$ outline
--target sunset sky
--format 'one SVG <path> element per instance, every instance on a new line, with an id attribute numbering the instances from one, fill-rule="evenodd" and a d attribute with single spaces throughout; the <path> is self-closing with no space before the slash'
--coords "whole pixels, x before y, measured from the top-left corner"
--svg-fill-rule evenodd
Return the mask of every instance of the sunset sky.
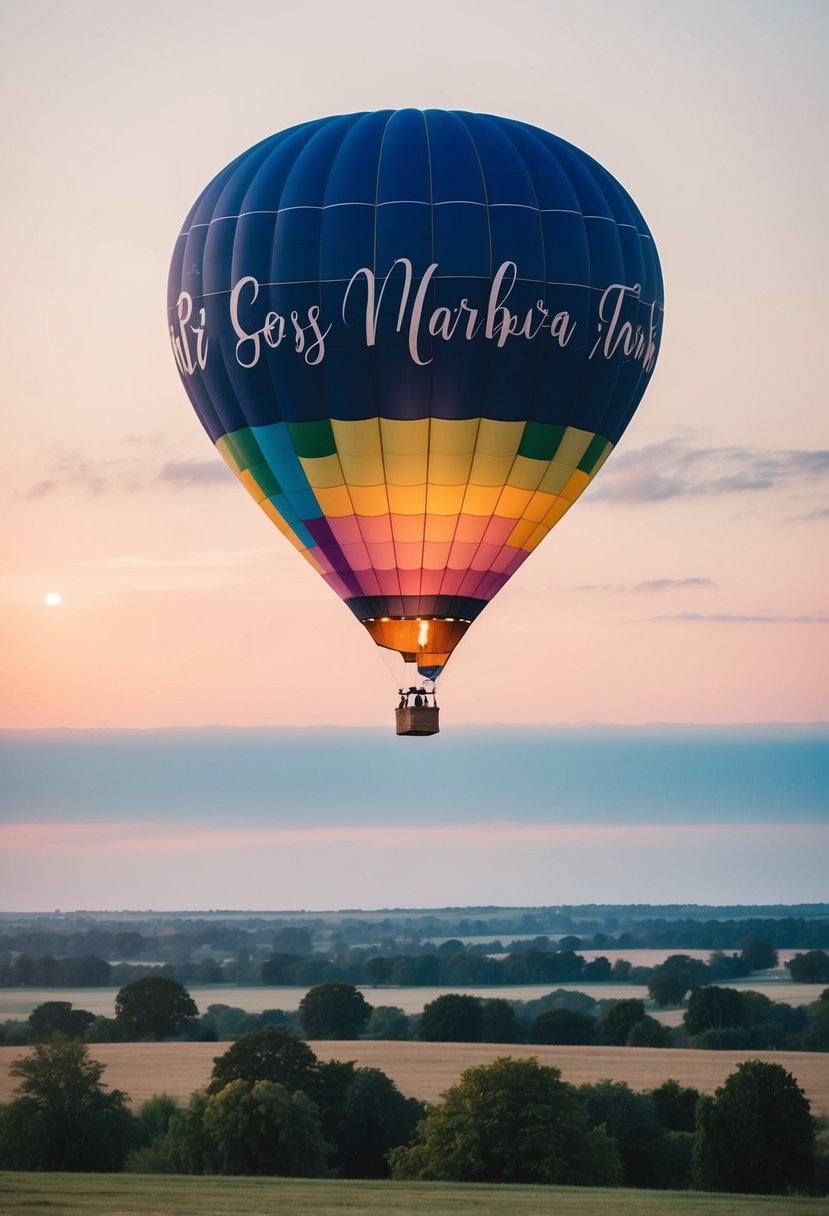
<path id="1" fill-rule="evenodd" d="M 827 172 L 829 8 L 821 0 L 561 3 L 556 0 L 319 3 L 304 7 L 260 0 L 175 6 L 97 0 L 6 2 L 0 5 L 3 109 L 2 463 L 2 729 L 74 728 L 391 726 L 394 686 L 377 649 L 344 606 L 283 540 L 225 469 L 200 427 L 180 385 L 165 328 L 166 269 L 182 220 L 203 185 L 236 154 L 272 132 L 320 115 L 393 106 L 462 108 L 511 116 L 553 131 L 603 162 L 636 199 L 656 239 L 665 276 L 666 316 L 662 355 L 639 412 L 596 482 L 475 624 L 442 680 L 443 730 L 470 725 L 824 723 L 829 685 L 829 418 Z M 83 887 L 60 890 L 60 846 L 55 842 L 54 895 L 24 882 L 42 858 L 41 815 L 24 780 L 3 812 L 19 882 L 4 906 L 82 904 Z M 767 820 L 755 865 L 771 883 L 750 898 L 820 898 L 818 873 L 774 864 L 794 808 L 780 805 L 779 836 Z M 405 884 L 406 903 L 450 900 L 451 864 L 442 882 Z M 113 823 L 156 821 L 154 807 L 119 811 L 117 778 L 109 803 Z M 319 907 L 330 888 L 315 870 L 314 882 L 284 902 Z M 826 803 L 810 813 L 810 852 L 825 846 Z M 88 907 L 142 896 L 117 887 L 88 891 Z M 634 786 L 623 799 L 630 831 L 638 824 Z M 485 902 L 514 899 L 522 884 L 515 878 Z M 527 901 L 548 903 L 539 874 Z M 63 817 L 79 833 L 85 821 L 72 806 Z M 368 765 L 363 804 L 378 796 Z M 393 899 L 379 880 L 368 903 Z M 354 843 L 331 845 L 331 868 Z M 161 882 L 155 906 L 177 906 Z M 265 883 L 256 888 L 257 907 L 273 903 Z M 391 746 L 429 747 L 432 741 L 390 739 Z M 203 872 L 221 878 L 221 849 Z M 611 898 L 610 891 L 584 887 L 583 899 Z M 693 898 L 693 872 L 678 897 Z"/>

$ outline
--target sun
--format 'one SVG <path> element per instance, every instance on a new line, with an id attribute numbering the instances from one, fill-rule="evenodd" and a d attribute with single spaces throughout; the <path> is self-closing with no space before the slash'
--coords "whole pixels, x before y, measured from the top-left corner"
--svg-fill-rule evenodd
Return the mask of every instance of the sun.
<path id="1" fill-rule="evenodd" d="M 51 607 L 59 606 L 62 602 L 63 598 L 61 594 L 55 591 L 47 593 L 44 597 L 45 604 Z"/>

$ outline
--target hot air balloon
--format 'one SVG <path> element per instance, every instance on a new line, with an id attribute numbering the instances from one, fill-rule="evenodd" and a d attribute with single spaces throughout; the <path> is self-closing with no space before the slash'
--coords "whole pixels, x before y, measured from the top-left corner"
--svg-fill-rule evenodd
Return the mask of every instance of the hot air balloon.
<path id="1" fill-rule="evenodd" d="M 588 486 L 617 443 L 641 399 L 657 359 L 663 312 L 662 278 L 654 242 L 641 214 L 622 186 L 592 158 L 555 135 L 518 121 L 468 112 L 406 109 L 328 117 L 280 131 L 241 154 L 206 186 L 186 218 L 171 261 L 168 301 L 169 336 L 182 382 L 203 426 L 234 473 L 280 531 L 342 599 L 378 645 L 412 665 L 400 691 L 397 733 L 430 735 L 438 730 L 435 683 L 470 625 Z"/>

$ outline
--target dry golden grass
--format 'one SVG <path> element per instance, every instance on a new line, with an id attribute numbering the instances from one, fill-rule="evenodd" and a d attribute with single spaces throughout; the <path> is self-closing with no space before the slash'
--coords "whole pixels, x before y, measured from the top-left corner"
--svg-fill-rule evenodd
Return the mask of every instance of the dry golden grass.
<path id="1" fill-rule="evenodd" d="M 780 1063 L 793 1074 L 811 1101 L 814 1115 L 829 1115 L 829 1053 L 759 1052 L 718 1052 L 673 1049 L 469 1044 L 369 1041 L 312 1042 L 313 1049 L 321 1059 L 353 1060 L 360 1066 L 380 1068 L 393 1079 L 404 1094 L 433 1102 L 468 1067 L 490 1061 L 499 1055 L 536 1056 L 540 1062 L 560 1068 L 564 1079 L 576 1085 L 605 1078 L 626 1082 L 636 1089 L 652 1088 L 670 1077 L 710 1094 L 743 1059 L 754 1058 Z M 228 1049 L 225 1043 L 93 1044 L 89 1053 L 107 1066 L 103 1080 L 111 1087 L 126 1091 L 135 1106 L 156 1093 L 165 1091 L 181 1101 L 208 1081 L 214 1058 Z M 0 1050 L 0 1101 L 9 1101 L 16 1083 L 8 1074 L 9 1063 L 27 1050 L 4 1046 Z"/>

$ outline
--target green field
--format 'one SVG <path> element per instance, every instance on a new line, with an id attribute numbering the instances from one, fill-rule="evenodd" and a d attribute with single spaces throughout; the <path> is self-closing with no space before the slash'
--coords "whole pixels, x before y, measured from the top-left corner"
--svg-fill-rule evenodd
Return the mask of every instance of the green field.
<path id="1" fill-rule="evenodd" d="M 297 1216 L 336 1216 L 340 1213 L 366 1216 L 533 1216 L 593 1216 L 604 1208 L 614 1216 L 730 1216 L 799 1216 L 827 1214 L 827 1200 L 770 1196 L 703 1195 L 698 1193 L 521 1186 L 490 1186 L 461 1184 L 299 1180 L 268 1178 L 165 1177 L 161 1176 L 0 1173 L 0 1208 L 6 1216 L 29 1216 L 34 1211 L 63 1216 L 98 1214 L 117 1216 L 260 1216 L 279 1212 Z"/>

